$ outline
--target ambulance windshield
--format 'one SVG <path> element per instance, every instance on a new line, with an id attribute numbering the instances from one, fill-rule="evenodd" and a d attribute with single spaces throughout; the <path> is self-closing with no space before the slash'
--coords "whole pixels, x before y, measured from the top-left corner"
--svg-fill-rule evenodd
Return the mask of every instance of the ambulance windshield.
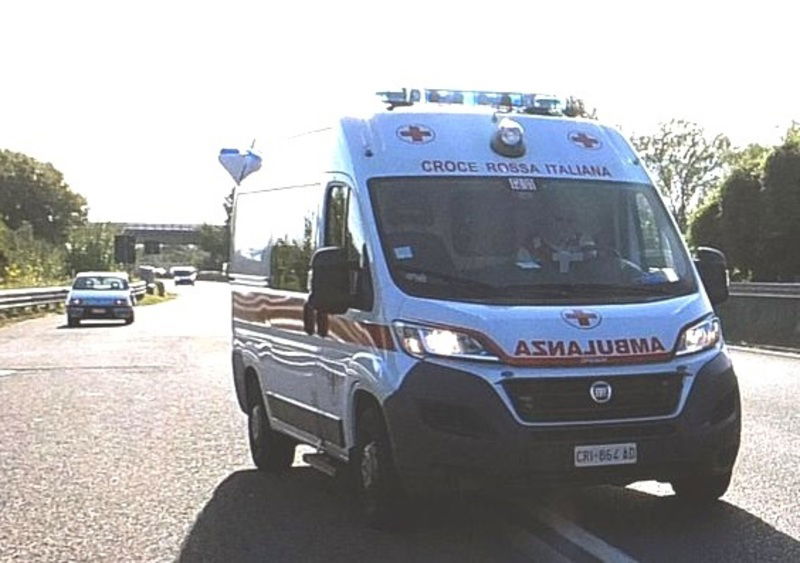
<path id="1" fill-rule="evenodd" d="M 369 184 L 382 244 L 393 279 L 404 292 L 416 296 L 495 303 L 542 303 L 549 302 L 612 303 L 663 299 L 692 292 L 696 289 L 688 256 L 656 192 L 650 186 L 602 181 L 489 177 L 375 178 Z"/>

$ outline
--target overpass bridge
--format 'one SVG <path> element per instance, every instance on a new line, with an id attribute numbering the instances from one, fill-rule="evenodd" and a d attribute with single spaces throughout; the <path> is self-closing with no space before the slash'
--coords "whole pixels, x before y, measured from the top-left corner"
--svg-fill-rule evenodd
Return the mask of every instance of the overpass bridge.
<path id="1" fill-rule="evenodd" d="M 200 238 L 201 224 L 163 224 L 141 223 L 114 223 L 120 230 L 120 234 L 135 237 L 137 243 L 151 242 L 155 242 L 167 244 L 199 244 Z M 215 227 L 224 228 L 220 225 L 211 225 Z"/>

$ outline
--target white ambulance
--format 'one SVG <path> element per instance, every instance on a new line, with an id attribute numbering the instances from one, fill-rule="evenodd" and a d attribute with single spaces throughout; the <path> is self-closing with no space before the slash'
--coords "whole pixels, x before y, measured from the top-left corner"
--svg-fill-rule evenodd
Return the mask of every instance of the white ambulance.
<path id="1" fill-rule="evenodd" d="M 265 152 L 264 168 L 243 182 L 236 192 L 230 272 L 233 314 L 233 370 L 239 405 L 249 417 L 249 436 L 254 464 L 269 472 L 290 467 L 296 444 L 313 445 L 319 452 L 306 457 L 310 464 L 329 473 L 349 468 L 354 476 L 364 513 L 372 523 L 387 522 L 405 494 L 461 488 L 516 489 L 552 484 L 621 484 L 652 479 L 670 483 L 679 498 L 710 502 L 726 492 L 739 447 L 740 402 L 737 382 L 712 305 L 728 297 L 724 255 L 702 248 L 694 262 L 640 160 L 620 133 L 597 122 L 529 111 L 527 107 L 429 103 L 395 100 L 369 114 L 341 118 L 329 127 L 294 137 Z"/>

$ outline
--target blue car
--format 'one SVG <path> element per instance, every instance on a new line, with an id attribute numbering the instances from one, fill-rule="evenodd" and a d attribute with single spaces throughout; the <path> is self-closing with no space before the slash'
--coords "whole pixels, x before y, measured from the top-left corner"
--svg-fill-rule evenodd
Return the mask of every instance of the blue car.
<path id="1" fill-rule="evenodd" d="M 133 300 L 128 275 L 123 272 L 82 272 L 76 276 L 66 302 L 68 327 L 78 327 L 83 319 L 106 319 L 123 320 L 126 324 L 130 324 L 134 321 Z"/>

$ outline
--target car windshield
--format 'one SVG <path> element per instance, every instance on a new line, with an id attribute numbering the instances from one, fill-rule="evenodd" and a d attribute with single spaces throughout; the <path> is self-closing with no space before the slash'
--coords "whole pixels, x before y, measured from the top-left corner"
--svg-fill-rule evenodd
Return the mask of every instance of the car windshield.
<path id="1" fill-rule="evenodd" d="M 84 276 L 76 278 L 73 287 L 74 289 L 89 290 L 123 290 L 128 289 L 128 282 L 122 278 L 114 276 Z"/>
<path id="2" fill-rule="evenodd" d="M 664 299 L 696 290 L 689 258 L 656 191 L 651 186 L 603 181 L 490 177 L 372 178 L 369 187 L 383 248 L 393 279 L 404 292 L 415 296 L 494 303 L 612 303 Z"/>
<path id="3" fill-rule="evenodd" d="M 174 270 L 174 275 L 181 276 L 189 276 L 193 274 L 193 270 Z"/>

